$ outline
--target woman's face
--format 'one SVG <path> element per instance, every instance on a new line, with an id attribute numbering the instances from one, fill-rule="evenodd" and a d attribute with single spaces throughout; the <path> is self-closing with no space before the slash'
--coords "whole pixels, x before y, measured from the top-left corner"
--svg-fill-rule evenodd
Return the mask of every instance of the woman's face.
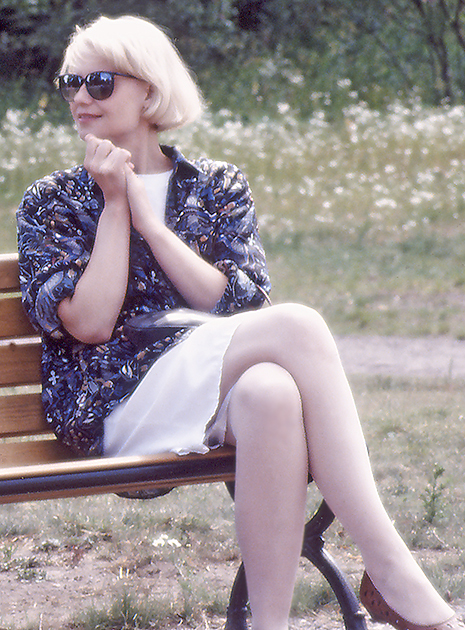
<path id="1" fill-rule="evenodd" d="M 82 139 L 90 132 L 99 138 L 111 140 L 115 145 L 124 147 L 133 142 L 134 136 L 149 125 L 143 114 L 145 108 L 148 103 L 150 88 L 147 82 L 137 79 L 116 75 L 114 79 L 114 90 L 109 98 L 102 100 L 92 99 L 84 83 L 70 104 L 70 110 L 79 134 Z M 115 71 L 114 67 L 107 61 L 98 57 L 89 57 L 83 62 L 78 62 L 67 71 L 85 77 L 92 72 L 101 71 Z"/>

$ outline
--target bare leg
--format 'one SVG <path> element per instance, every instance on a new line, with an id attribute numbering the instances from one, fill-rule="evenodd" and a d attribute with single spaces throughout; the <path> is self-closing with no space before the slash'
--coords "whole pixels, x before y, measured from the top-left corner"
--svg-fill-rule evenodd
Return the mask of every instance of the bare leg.
<path id="1" fill-rule="evenodd" d="M 237 382 L 228 408 L 230 431 L 235 435 L 228 440 L 236 444 L 236 529 L 245 565 L 254 630 L 285 630 L 288 626 L 289 612 L 302 544 L 308 471 L 306 443 L 302 419 L 300 395 L 291 376 L 276 364 L 262 363 L 247 369 Z"/>
<path id="2" fill-rule="evenodd" d="M 431 586 L 399 536 L 383 507 L 376 489 L 361 428 L 351 392 L 343 371 L 335 344 L 324 322 L 313 310 L 297 305 L 282 305 L 259 311 L 239 326 L 225 356 L 223 371 L 222 392 L 227 392 L 252 367 L 258 364 L 271 363 L 279 366 L 292 377 L 300 394 L 311 470 L 314 479 L 329 505 L 359 547 L 369 574 L 384 597 L 394 610 L 410 621 L 426 625 L 441 622 L 452 616 L 453 612 Z M 229 427 L 243 453 L 253 452 L 253 461 L 260 451 L 261 465 L 271 469 L 277 460 L 277 455 L 263 448 L 263 440 L 268 439 L 267 433 L 274 430 L 259 424 L 252 440 L 254 415 L 245 413 L 244 402 L 238 404 L 233 390 L 229 412 Z M 258 480 L 256 485 L 241 484 L 236 499 L 239 518 L 238 528 L 243 534 L 241 540 L 246 567 L 248 549 L 254 547 L 253 528 L 248 530 L 248 519 L 255 519 L 254 508 L 263 480 Z M 284 558 L 275 556 L 273 567 L 271 557 L 263 556 L 261 562 L 269 572 L 281 572 Z M 257 588 L 258 601 L 263 593 L 249 579 L 251 569 L 246 568 L 250 592 Z M 245 457 L 238 459 L 238 479 L 242 475 L 241 466 L 253 466 L 244 462 Z M 270 526 L 267 535 L 272 541 L 276 533 Z M 252 557 L 248 564 L 254 566 L 258 558 Z M 247 422 L 249 426 L 247 434 L 241 427 Z M 300 512 L 294 516 L 300 522 L 303 518 Z M 242 502 L 251 509 L 242 510 Z M 269 417 L 274 416 L 273 410 L 268 409 Z M 260 630 L 274 626 L 257 626 Z"/>

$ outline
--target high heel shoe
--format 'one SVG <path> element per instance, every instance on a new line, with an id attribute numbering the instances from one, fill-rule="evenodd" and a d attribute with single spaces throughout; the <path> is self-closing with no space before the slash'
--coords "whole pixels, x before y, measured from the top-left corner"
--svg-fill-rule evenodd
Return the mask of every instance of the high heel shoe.
<path id="1" fill-rule="evenodd" d="M 361 583 L 360 590 L 360 600 L 374 621 L 390 624 L 399 630 L 465 630 L 465 624 L 455 615 L 448 620 L 439 624 L 424 626 L 412 623 L 403 618 L 393 610 L 385 601 L 374 585 L 366 572 L 364 572 Z"/>

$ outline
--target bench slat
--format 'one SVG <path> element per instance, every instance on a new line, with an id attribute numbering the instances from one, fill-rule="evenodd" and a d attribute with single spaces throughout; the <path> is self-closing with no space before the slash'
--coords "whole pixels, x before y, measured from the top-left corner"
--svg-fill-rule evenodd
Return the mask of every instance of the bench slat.
<path id="1" fill-rule="evenodd" d="M 235 459 L 235 448 L 228 446 L 222 446 L 203 454 L 193 453 L 182 455 L 178 455 L 172 452 L 166 452 L 154 455 L 115 457 L 98 457 L 90 458 L 77 456 L 67 449 L 68 456 L 71 452 L 71 460 L 61 461 L 51 461 L 44 464 L 40 463 L 27 465 L 17 465 L 7 471 L 0 468 L 0 481 L 12 477 L 24 478 L 29 477 L 43 477 L 47 475 L 56 475 L 69 473 L 86 473 L 90 471 L 99 471 L 105 473 L 110 470 L 128 470 L 134 467 L 159 465 L 163 466 L 177 463 L 187 467 L 196 462 L 208 461 L 212 467 L 216 462 L 219 466 L 227 459 Z M 55 441 L 59 444 L 58 440 L 50 440 L 50 442 Z"/>
<path id="2" fill-rule="evenodd" d="M 168 453 L 147 457 L 107 458 L 86 459 L 32 466 L 20 466 L 6 470 L 0 470 L 0 503 L 85 495 L 153 488 L 165 488 L 188 484 L 233 481 L 235 469 L 235 450 L 229 447 L 223 447 L 205 454 L 177 455 Z"/>
<path id="3" fill-rule="evenodd" d="M 0 254 L 0 292 L 17 291 L 19 287 L 18 274 L 18 258 L 17 254 Z"/>
<path id="4" fill-rule="evenodd" d="M 28 394 L 17 394 L 5 396 L 0 396 L 0 437 L 6 437 L 26 435 L 32 435 L 47 432 L 51 430 L 45 421 L 40 393 L 30 393 Z"/>
<path id="5" fill-rule="evenodd" d="M 37 333 L 32 326 L 22 306 L 20 296 L 8 297 L 0 298 L 0 338 L 6 338 L 22 336 L 35 336 Z"/>
<path id="6" fill-rule="evenodd" d="M 41 350 L 40 341 L 22 342 L 17 343 L 13 341 L 0 343 L 0 386 L 9 386 L 33 384 L 37 384 L 41 382 L 40 366 Z"/>
<path id="7" fill-rule="evenodd" d="M 17 442 L 10 441 L 0 442 L 0 473 L 4 472 L 2 469 L 10 467 L 17 467 L 21 466 L 26 468 L 29 465 L 34 466 L 40 464 L 48 465 L 50 463 L 67 461 L 76 457 L 73 453 L 56 439 L 50 436 L 50 439 L 46 439 Z"/>

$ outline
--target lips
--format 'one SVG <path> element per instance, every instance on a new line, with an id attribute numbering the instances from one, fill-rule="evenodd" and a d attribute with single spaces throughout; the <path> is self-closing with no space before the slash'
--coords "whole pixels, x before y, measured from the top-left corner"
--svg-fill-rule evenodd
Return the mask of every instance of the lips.
<path id="1" fill-rule="evenodd" d="M 87 122 L 95 120 L 101 117 L 98 115 L 83 112 L 76 115 L 76 119 L 80 122 Z"/>

